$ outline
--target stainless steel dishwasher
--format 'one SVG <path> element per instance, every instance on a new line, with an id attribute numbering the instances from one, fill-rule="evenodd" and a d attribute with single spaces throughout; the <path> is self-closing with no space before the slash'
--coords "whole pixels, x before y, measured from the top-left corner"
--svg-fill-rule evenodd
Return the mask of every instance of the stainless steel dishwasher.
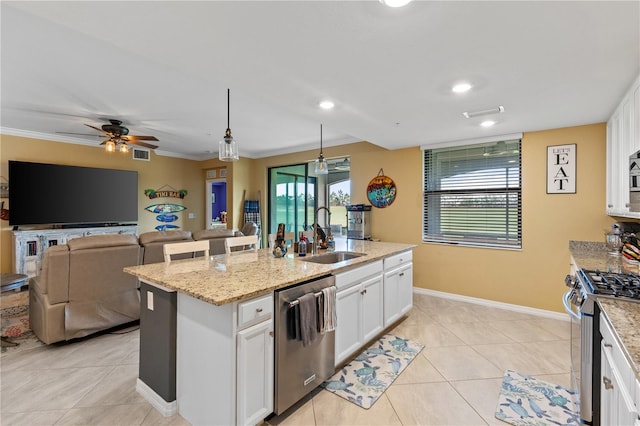
<path id="1" fill-rule="evenodd" d="M 274 411 L 277 415 L 282 413 L 314 389 L 334 373 L 335 331 L 321 334 L 307 346 L 303 346 L 303 342 L 290 337 L 287 331 L 287 314 L 292 305 L 296 303 L 299 297 L 312 292 L 317 295 L 325 288 L 335 285 L 335 276 L 327 276 L 299 284 L 276 291 L 274 299 L 275 307 L 275 368 Z"/>

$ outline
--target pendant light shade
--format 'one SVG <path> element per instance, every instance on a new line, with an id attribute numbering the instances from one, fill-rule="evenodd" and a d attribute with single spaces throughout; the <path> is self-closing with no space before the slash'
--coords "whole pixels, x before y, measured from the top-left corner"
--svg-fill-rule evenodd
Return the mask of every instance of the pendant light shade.
<path id="1" fill-rule="evenodd" d="M 320 152 L 319 156 L 315 161 L 315 174 L 317 175 L 321 175 L 328 174 L 328 164 L 326 160 L 323 155 L 322 146 L 322 123 L 320 126 Z"/>
<path id="2" fill-rule="evenodd" d="M 230 89 L 228 89 L 227 104 L 227 119 L 228 117 L 227 128 L 224 137 L 219 143 L 219 160 L 224 161 L 237 161 L 239 158 L 237 145 L 236 141 L 232 137 L 229 123 L 229 119 L 230 113 L 229 114 L 230 96 Z"/>

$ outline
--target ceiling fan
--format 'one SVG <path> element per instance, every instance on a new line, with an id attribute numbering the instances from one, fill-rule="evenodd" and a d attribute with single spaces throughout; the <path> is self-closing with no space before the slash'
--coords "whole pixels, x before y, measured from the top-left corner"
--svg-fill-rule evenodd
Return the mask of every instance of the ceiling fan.
<path id="1" fill-rule="evenodd" d="M 348 157 L 340 161 L 335 161 L 337 160 L 331 161 L 330 159 L 329 164 L 329 169 L 332 171 L 349 171 L 350 169 L 350 161 Z"/>
<path id="2" fill-rule="evenodd" d="M 87 126 L 103 134 L 103 135 L 63 132 L 57 132 L 59 133 L 89 136 L 102 136 L 106 135 L 107 138 L 100 144 L 106 146 L 106 150 L 110 152 L 115 151 L 117 146 L 120 145 L 118 149 L 122 152 L 128 152 L 128 148 L 127 144 L 132 144 L 142 146 L 151 149 L 156 149 L 158 146 L 141 141 L 158 141 L 158 139 L 154 136 L 129 135 L 129 129 L 122 125 L 122 121 L 114 119 L 109 119 L 110 124 L 104 124 L 99 128 L 89 124 L 84 124 Z"/>

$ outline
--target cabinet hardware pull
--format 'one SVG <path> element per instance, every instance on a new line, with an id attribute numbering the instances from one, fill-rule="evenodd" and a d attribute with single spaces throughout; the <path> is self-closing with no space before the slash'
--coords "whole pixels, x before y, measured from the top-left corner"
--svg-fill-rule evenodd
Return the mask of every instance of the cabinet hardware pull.
<path id="1" fill-rule="evenodd" d="M 612 388 L 614 387 L 610 379 L 605 376 L 603 376 L 603 383 L 606 390 L 614 389 Z"/>
<path id="2" fill-rule="evenodd" d="M 404 272 L 403 272 L 399 274 L 400 277 L 404 276 Z"/>
<path id="3" fill-rule="evenodd" d="M 256 311 L 257 312 L 259 313 L 263 311 L 263 309 L 261 308 L 257 308 Z"/>
<path id="4" fill-rule="evenodd" d="M 612 348 L 612 344 L 608 343 L 604 343 L 603 346 L 608 348 Z"/>
<path id="5" fill-rule="evenodd" d="M 270 337 L 274 337 L 274 332 L 272 331 L 270 331 L 269 334 Z"/>

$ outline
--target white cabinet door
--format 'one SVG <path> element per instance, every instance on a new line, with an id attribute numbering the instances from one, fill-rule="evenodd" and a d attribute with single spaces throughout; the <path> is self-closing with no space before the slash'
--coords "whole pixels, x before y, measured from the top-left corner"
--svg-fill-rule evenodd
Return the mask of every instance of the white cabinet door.
<path id="1" fill-rule="evenodd" d="M 237 425 L 254 425 L 260 423 L 273 411 L 274 365 L 273 320 L 268 320 L 238 332 L 237 337 Z"/>
<path id="2" fill-rule="evenodd" d="M 412 296 L 413 292 L 412 279 L 412 262 L 408 262 L 397 268 L 385 273 L 384 278 L 384 321 L 385 327 L 392 324 L 402 317 L 402 316 L 412 308 Z"/>
<path id="3" fill-rule="evenodd" d="M 621 372 L 615 362 L 612 353 L 612 345 L 603 340 L 601 351 L 601 368 L 602 372 L 601 383 L 601 425 L 606 426 L 633 426 L 635 421 L 638 417 L 633 400 L 621 377 Z"/>
<path id="4" fill-rule="evenodd" d="M 640 212 L 630 212 L 629 193 L 629 156 L 640 149 L 640 78 L 639 76 L 625 95 L 607 123 L 606 178 L 606 214 L 617 216 L 639 218 Z"/>
<path id="5" fill-rule="evenodd" d="M 362 298 L 360 285 L 356 285 L 336 293 L 336 305 L 337 325 L 335 333 L 335 361 L 336 365 L 344 361 L 347 357 L 361 346 L 361 334 Z"/>
<path id="6" fill-rule="evenodd" d="M 378 275 L 362 282 L 360 286 L 362 297 L 362 343 L 365 343 L 372 339 L 383 330 L 384 326 L 383 309 L 383 275 Z"/>
<path id="7" fill-rule="evenodd" d="M 402 315 L 406 314 L 413 307 L 413 272 L 412 263 L 409 263 L 401 268 L 398 274 L 398 294 L 399 308 Z"/>

